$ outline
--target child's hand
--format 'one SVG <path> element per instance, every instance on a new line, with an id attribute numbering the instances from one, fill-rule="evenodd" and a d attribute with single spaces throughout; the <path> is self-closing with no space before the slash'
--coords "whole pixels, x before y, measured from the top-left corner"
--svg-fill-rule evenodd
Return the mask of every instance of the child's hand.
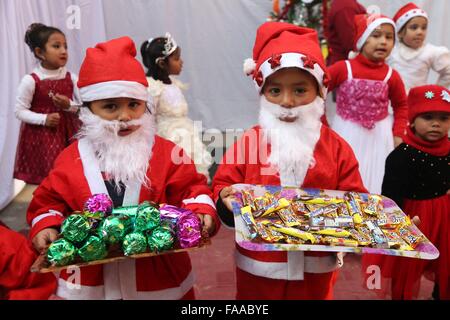
<path id="1" fill-rule="evenodd" d="M 215 223 L 213 219 L 210 215 L 204 214 L 197 214 L 201 222 L 203 229 L 207 231 L 210 236 L 214 231 L 215 229 Z"/>
<path id="2" fill-rule="evenodd" d="M 47 114 L 45 124 L 45 126 L 50 127 L 54 127 L 58 126 L 60 120 L 60 116 L 59 113 L 49 113 L 51 114 Z"/>
<path id="3" fill-rule="evenodd" d="M 396 148 L 398 146 L 402 143 L 403 143 L 403 142 L 402 138 L 395 136 L 394 137 L 394 148 Z"/>
<path id="4" fill-rule="evenodd" d="M 232 199 L 234 199 L 234 194 L 237 192 L 231 187 L 226 187 L 221 190 L 219 195 L 222 201 L 229 211 L 233 211 L 232 203 Z"/>
<path id="5" fill-rule="evenodd" d="M 70 108 L 70 99 L 67 97 L 63 95 L 59 94 L 55 94 L 51 96 L 54 104 L 64 110 L 66 110 Z"/>
<path id="6" fill-rule="evenodd" d="M 32 243 L 34 247 L 39 253 L 43 253 L 44 251 L 48 246 L 48 245 L 57 239 L 58 232 L 56 229 L 52 228 L 47 228 L 42 230 L 32 239 Z"/>
<path id="7" fill-rule="evenodd" d="M 419 226 L 421 222 L 420 218 L 418 216 L 414 216 L 411 220 L 412 222 L 415 226 Z"/>

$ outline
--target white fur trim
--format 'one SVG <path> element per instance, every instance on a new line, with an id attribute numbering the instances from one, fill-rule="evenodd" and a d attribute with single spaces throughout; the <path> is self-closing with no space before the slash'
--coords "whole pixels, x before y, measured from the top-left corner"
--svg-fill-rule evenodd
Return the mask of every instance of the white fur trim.
<path id="1" fill-rule="evenodd" d="M 31 226 L 34 227 L 35 223 L 36 224 L 43 219 L 50 217 L 59 216 L 63 217 L 65 216 L 61 213 L 55 210 L 49 210 L 49 212 L 47 213 L 42 214 L 36 217 L 32 220 L 32 222 Z"/>
<path id="2" fill-rule="evenodd" d="M 205 204 L 209 205 L 215 209 L 215 205 L 213 201 L 209 196 L 205 194 L 201 194 L 194 198 L 192 198 L 186 199 L 182 201 L 184 205 L 193 204 Z"/>
<path id="3" fill-rule="evenodd" d="M 396 28 L 395 24 L 391 19 L 387 18 L 378 18 L 369 24 L 364 32 L 358 40 L 356 44 L 357 50 L 360 51 L 367 39 L 370 35 L 376 28 L 382 24 L 389 24 L 393 26 L 394 30 L 394 36 L 396 33 Z"/>
<path id="4" fill-rule="evenodd" d="M 148 97 L 147 87 L 140 83 L 132 81 L 110 81 L 106 82 L 103 82 L 90 85 L 80 88 L 80 94 L 82 102 L 89 102 L 103 99 L 123 97 L 132 98 L 140 100 L 147 101 Z"/>
<path id="5" fill-rule="evenodd" d="M 428 20 L 428 16 L 426 12 L 421 9 L 414 9 L 406 12 L 406 13 L 399 17 L 396 23 L 396 26 L 398 33 L 404 25 L 411 19 L 418 16 L 424 17 Z"/>
<path id="6" fill-rule="evenodd" d="M 256 65 L 255 61 L 251 58 L 248 58 L 244 60 L 243 66 L 243 70 L 246 75 L 249 75 L 253 73 L 256 67 Z"/>
<path id="7" fill-rule="evenodd" d="M 317 81 L 322 91 L 324 97 L 326 97 L 327 92 L 327 88 L 323 86 L 323 82 L 324 70 L 323 71 L 318 62 L 314 64 L 314 69 L 304 67 L 302 57 L 305 57 L 305 55 L 298 53 L 283 53 L 280 61 L 280 65 L 276 68 L 272 68 L 269 62 L 270 58 L 264 61 L 261 65 L 259 69 L 263 76 L 263 82 L 260 87 L 256 81 L 254 80 L 257 90 L 260 91 L 264 85 L 265 81 L 270 75 L 279 70 L 283 68 L 293 67 L 297 67 L 306 71 L 313 75 Z"/>
<path id="8" fill-rule="evenodd" d="M 103 177 L 99 168 L 98 160 L 96 158 L 89 142 L 86 138 L 83 138 L 78 141 L 78 148 L 83 167 L 84 173 L 90 189 L 91 194 L 97 194 L 101 193 L 108 194 L 108 193 Z"/>

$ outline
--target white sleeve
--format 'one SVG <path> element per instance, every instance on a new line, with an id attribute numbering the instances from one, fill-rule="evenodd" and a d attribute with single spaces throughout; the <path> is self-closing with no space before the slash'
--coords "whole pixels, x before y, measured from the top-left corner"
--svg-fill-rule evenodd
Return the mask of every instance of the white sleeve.
<path id="1" fill-rule="evenodd" d="M 35 89 L 35 82 L 31 75 L 27 75 L 23 77 L 19 85 L 17 93 L 15 109 L 15 114 L 18 119 L 26 123 L 38 125 L 45 125 L 47 114 L 43 114 L 34 112 L 30 110 L 32 100 L 34 95 Z"/>
<path id="2" fill-rule="evenodd" d="M 450 51 L 446 47 L 440 46 L 442 47 L 433 47 L 434 50 L 432 60 L 432 69 L 439 73 L 439 77 L 437 81 L 437 84 L 445 87 L 449 89 L 450 87 Z"/>

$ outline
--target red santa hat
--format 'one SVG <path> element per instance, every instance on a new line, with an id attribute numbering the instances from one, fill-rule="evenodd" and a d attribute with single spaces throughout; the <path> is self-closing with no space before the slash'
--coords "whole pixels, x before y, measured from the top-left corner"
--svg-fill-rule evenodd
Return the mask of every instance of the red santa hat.
<path id="1" fill-rule="evenodd" d="M 244 71 L 247 75 L 251 75 L 259 92 L 261 91 L 267 78 L 275 72 L 283 68 L 292 67 L 296 67 L 304 70 L 310 73 L 317 81 L 317 82 L 324 98 L 326 95 L 329 78 L 318 41 L 318 36 L 315 30 L 296 26 L 292 24 L 280 22 L 266 22 L 258 28 L 253 49 L 253 58 L 246 59 L 244 63 Z"/>
<path id="2" fill-rule="evenodd" d="M 446 112 L 450 113 L 450 91 L 444 87 L 437 85 L 425 85 L 423 86 L 415 87 L 410 90 L 408 95 L 409 117 L 409 122 L 412 123 L 417 116 L 423 113 L 432 112 Z"/>
<path id="3" fill-rule="evenodd" d="M 403 26 L 411 19 L 418 16 L 424 17 L 428 19 L 427 13 L 416 5 L 414 3 L 410 2 L 400 8 L 394 16 L 393 19 L 396 24 L 396 27 L 399 32 Z"/>
<path id="4" fill-rule="evenodd" d="M 133 98 L 146 101 L 148 100 L 148 84 L 144 70 L 139 61 L 135 59 L 136 53 L 135 43 L 128 37 L 122 37 L 98 44 L 93 48 L 87 48 L 86 56 L 81 66 L 79 74 L 79 79 L 77 84 L 80 90 L 81 100 L 87 102 L 104 99 L 122 97 Z"/>
<path id="5" fill-rule="evenodd" d="M 360 15 L 355 15 L 354 20 L 356 33 L 354 41 L 354 47 L 356 51 L 360 51 L 364 45 L 366 41 L 372 32 L 378 27 L 383 24 L 389 24 L 393 26 L 395 35 L 395 29 L 396 29 L 394 21 L 386 16 L 379 14 L 358 14 Z"/>

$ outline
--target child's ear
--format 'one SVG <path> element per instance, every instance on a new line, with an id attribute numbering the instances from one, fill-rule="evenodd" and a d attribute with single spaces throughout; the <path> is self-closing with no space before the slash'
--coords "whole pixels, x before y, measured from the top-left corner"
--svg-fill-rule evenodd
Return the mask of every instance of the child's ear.
<path id="1" fill-rule="evenodd" d="M 45 60 L 44 52 L 41 48 L 37 47 L 34 50 L 35 55 L 40 59 L 43 60 Z"/>
<path id="2" fill-rule="evenodd" d="M 166 65 L 164 60 L 162 59 L 157 62 L 158 66 L 162 69 L 164 69 Z"/>

